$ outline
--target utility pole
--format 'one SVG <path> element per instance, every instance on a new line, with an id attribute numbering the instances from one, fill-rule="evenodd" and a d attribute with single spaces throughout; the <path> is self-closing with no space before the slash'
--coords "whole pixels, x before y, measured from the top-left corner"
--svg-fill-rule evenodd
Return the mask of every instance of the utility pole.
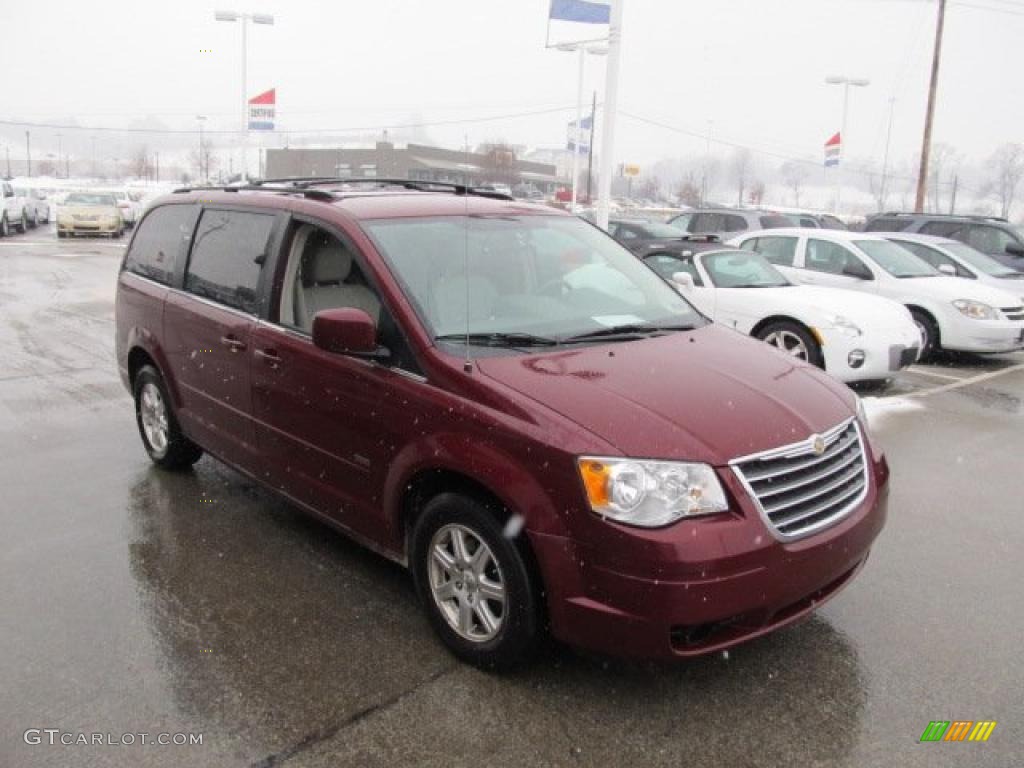
<path id="1" fill-rule="evenodd" d="M 10 148 L 9 144 L 5 144 L 6 166 L 6 176 L 8 179 L 12 178 L 11 170 L 10 157 Z"/>
<path id="2" fill-rule="evenodd" d="M 922 145 L 919 175 L 917 185 L 915 204 L 915 213 L 922 213 L 924 209 L 930 156 L 932 131 L 943 34 L 946 0 L 939 0 L 937 21 L 926 116 Z"/>
<path id="3" fill-rule="evenodd" d="M 626 0 L 610 0 L 610 14 L 608 56 L 606 65 L 605 92 L 602 133 L 602 154 L 600 159 L 597 225 L 601 228 L 607 230 L 610 210 L 611 179 L 614 166 L 615 136 L 615 126 L 617 115 L 618 85 L 619 68 L 623 26 L 623 5 Z"/>
<path id="4" fill-rule="evenodd" d="M 57 135 L 58 143 L 58 148 L 56 168 L 56 174 L 59 179 L 60 175 L 60 167 L 62 163 L 62 134 L 58 133 Z"/>
<path id="5" fill-rule="evenodd" d="M 889 155 L 894 112 L 895 96 L 891 96 L 889 100 L 890 108 L 883 161 L 882 172 L 879 207 L 880 212 L 884 209 L 887 199 L 888 167 Z"/>
<path id="6" fill-rule="evenodd" d="M 955 209 L 956 199 L 958 188 L 958 174 L 955 174 L 954 177 L 951 196 L 950 207 L 949 213 L 952 215 L 955 213 Z"/>
<path id="7" fill-rule="evenodd" d="M 91 161 L 91 174 L 94 179 L 97 177 L 96 156 L 96 137 L 92 135 L 91 140 L 91 148 L 92 152 Z"/>
<path id="8" fill-rule="evenodd" d="M 26 143 L 27 170 L 26 175 L 27 177 L 31 177 L 31 161 L 30 138 L 30 132 L 27 130 L 25 131 Z"/>
<path id="9" fill-rule="evenodd" d="M 593 140 L 594 136 L 593 132 L 593 128 L 596 124 L 596 90 L 593 91 L 591 117 L 591 139 L 588 149 L 587 189 L 587 204 L 592 206 L 592 180 L 593 158 Z"/>
<path id="10" fill-rule="evenodd" d="M 160 180 L 160 156 L 159 152 L 155 152 L 155 180 L 158 184 Z"/>

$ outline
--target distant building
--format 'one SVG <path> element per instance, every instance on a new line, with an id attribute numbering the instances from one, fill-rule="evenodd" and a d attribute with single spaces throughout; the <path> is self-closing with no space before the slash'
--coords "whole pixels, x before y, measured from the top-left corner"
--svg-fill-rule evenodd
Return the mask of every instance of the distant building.
<path id="1" fill-rule="evenodd" d="M 477 186 L 485 184 L 532 185 L 545 194 L 552 194 L 560 183 L 555 165 L 551 164 L 500 156 L 495 153 L 465 152 L 409 143 L 403 148 L 397 148 L 390 142 L 382 141 L 372 148 L 290 148 L 266 150 L 266 178 L 279 178 L 301 176 L 330 176 L 364 178 L 374 177 L 447 182 Z"/>

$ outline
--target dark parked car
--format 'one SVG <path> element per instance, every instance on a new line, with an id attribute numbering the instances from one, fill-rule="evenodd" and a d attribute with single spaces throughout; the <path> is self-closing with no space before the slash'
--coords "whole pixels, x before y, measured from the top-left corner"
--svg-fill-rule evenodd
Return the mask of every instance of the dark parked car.
<path id="1" fill-rule="evenodd" d="M 158 468 L 183 470 L 207 452 L 306 511 L 410 569 L 430 622 L 450 649 L 464 660 L 498 668 L 522 661 L 547 629 L 562 641 L 618 655 L 675 658 L 715 651 L 791 623 L 837 593 L 862 567 L 886 517 L 888 469 L 851 391 L 822 372 L 758 341 L 710 323 L 633 255 L 591 224 L 553 209 L 416 182 L 341 183 L 320 180 L 226 191 L 187 190 L 158 199 L 142 219 L 127 250 L 116 291 L 116 351 L 123 381 L 133 394 L 141 442 Z"/>
<path id="2" fill-rule="evenodd" d="M 695 234 L 714 234 L 726 238 L 743 232 L 775 228 L 791 227 L 796 225 L 795 219 L 786 215 L 764 210 L 719 208 L 721 209 L 696 209 L 682 213 L 669 219 L 668 223 L 688 233 Z"/>
<path id="3" fill-rule="evenodd" d="M 787 215 L 795 221 L 797 226 L 808 228 L 847 230 L 848 228 L 844 222 L 834 215 L 802 212 L 803 213 L 791 213 Z"/>
<path id="4" fill-rule="evenodd" d="M 872 216 L 865 222 L 865 232 L 899 232 L 929 235 L 957 240 L 993 257 L 1006 266 L 1024 273 L 1024 232 L 1020 227 L 1010 224 L 1006 219 L 995 217 L 888 212 Z"/>
<path id="5" fill-rule="evenodd" d="M 609 219 L 608 232 L 617 240 L 632 251 L 638 252 L 652 245 L 676 242 L 687 236 L 686 232 L 672 225 L 662 222 L 639 218 L 625 218 L 621 217 Z"/>

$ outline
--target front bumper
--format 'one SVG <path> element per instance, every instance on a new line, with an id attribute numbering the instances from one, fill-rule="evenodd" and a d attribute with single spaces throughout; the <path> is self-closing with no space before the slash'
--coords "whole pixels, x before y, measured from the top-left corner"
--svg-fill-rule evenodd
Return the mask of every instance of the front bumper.
<path id="1" fill-rule="evenodd" d="M 914 326 L 910 325 L 907 329 L 894 329 L 890 331 L 876 331 L 857 337 L 851 337 L 836 333 L 826 334 L 822 348 L 826 371 L 843 382 L 854 382 L 889 378 L 898 371 L 916 362 L 920 353 L 921 339 Z M 851 362 L 851 352 L 864 361 L 855 367 Z"/>
<path id="2" fill-rule="evenodd" d="M 824 531 L 790 543 L 775 540 L 737 483 L 727 482 L 729 493 L 738 500 L 738 513 L 684 522 L 657 531 L 633 532 L 632 543 L 620 536 L 610 547 L 587 546 L 564 537 L 530 534 L 547 588 L 549 616 L 553 634 L 566 643 L 617 656 L 662 659 L 675 659 L 715 652 L 762 635 L 802 618 L 840 591 L 863 567 L 873 542 L 884 525 L 887 512 L 888 468 L 884 458 L 872 462 L 870 487 L 864 501 L 844 519 Z"/>
<path id="3" fill-rule="evenodd" d="M 964 317 L 964 320 L 951 324 L 952 328 L 941 328 L 941 346 L 945 349 L 982 353 L 1005 353 L 1024 349 L 1024 322 L 1001 320 L 972 320 Z"/>
<path id="4" fill-rule="evenodd" d="M 97 221 L 67 220 L 58 220 L 57 227 L 58 232 L 73 234 L 112 234 L 121 230 L 123 227 L 122 221 L 107 221 L 103 220 Z"/>

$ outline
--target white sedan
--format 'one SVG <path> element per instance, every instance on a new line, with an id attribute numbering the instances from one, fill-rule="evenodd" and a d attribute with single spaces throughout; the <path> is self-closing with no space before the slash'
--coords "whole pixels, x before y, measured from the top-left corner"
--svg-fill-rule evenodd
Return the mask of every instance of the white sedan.
<path id="1" fill-rule="evenodd" d="M 922 340 L 907 308 L 890 300 L 830 289 L 795 285 L 757 253 L 721 246 L 686 245 L 657 249 L 641 256 L 646 264 L 671 283 L 702 312 L 714 320 L 765 341 L 795 357 L 817 365 L 844 382 L 884 379 L 917 360 Z"/>
<path id="2" fill-rule="evenodd" d="M 922 360 L 939 348 L 978 353 L 1003 353 L 1024 349 L 1024 305 L 1020 296 L 972 280 L 945 275 L 906 249 L 876 234 L 822 230 L 778 229 L 745 234 L 731 242 L 763 254 L 783 273 L 800 283 L 838 288 L 885 297 L 907 306 L 920 330 L 923 341 Z"/>

